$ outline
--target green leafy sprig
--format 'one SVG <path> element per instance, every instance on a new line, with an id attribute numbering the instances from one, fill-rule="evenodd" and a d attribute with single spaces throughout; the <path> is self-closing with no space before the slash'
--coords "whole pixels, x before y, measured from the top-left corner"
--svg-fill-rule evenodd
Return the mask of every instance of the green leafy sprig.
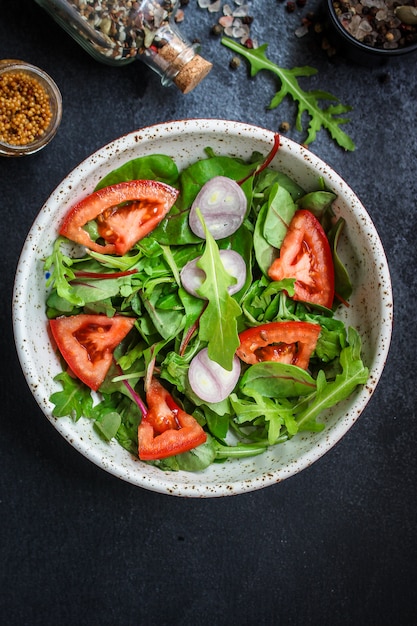
<path id="1" fill-rule="evenodd" d="M 206 298 L 208 303 L 200 319 L 200 338 L 208 343 L 208 353 L 210 358 L 218 363 L 225 369 L 231 371 L 233 359 L 236 350 L 239 345 L 239 339 L 237 329 L 237 318 L 241 313 L 241 308 L 229 293 L 227 288 L 235 281 L 225 269 L 220 258 L 218 247 L 213 237 L 204 224 L 206 239 L 206 248 L 198 263 L 199 267 L 205 272 L 206 278 L 198 291 L 201 296 Z M 202 221 L 201 211 L 197 209 L 198 215 Z"/>
<path id="2" fill-rule="evenodd" d="M 340 128 L 341 124 L 348 123 L 350 119 L 338 116 L 351 110 L 351 106 L 340 103 L 337 97 L 330 93 L 322 90 L 316 90 L 304 91 L 298 81 L 298 77 L 307 77 L 316 74 L 317 70 L 311 66 L 297 67 L 290 69 L 281 68 L 269 59 L 265 53 L 269 44 L 263 45 L 255 49 L 250 49 L 225 36 L 222 40 L 222 44 L 246 58 L 250 65 L 250 73 L 253 78 L 260 70 L 266 70 L 273 73 L 279 78 L 281 85 L 269 104 L 268 109 L 276 109 L 286 96 L 290 96 L 297 104 L 296 129 L 303 132 L 303 113 L 307 113 L 309 117 L 309 123 L 306 130 L 307 136 L 304 143 L 309 144 L 315 140 L 317 133 L 321 128 L 325 128 L 338 145 L 347 150 L 351 151 L 355 150 L 355 145 L 350 137 Z M 320 107 L 319 100 L 326 100 L 332 102 L 327 108 Z"/>

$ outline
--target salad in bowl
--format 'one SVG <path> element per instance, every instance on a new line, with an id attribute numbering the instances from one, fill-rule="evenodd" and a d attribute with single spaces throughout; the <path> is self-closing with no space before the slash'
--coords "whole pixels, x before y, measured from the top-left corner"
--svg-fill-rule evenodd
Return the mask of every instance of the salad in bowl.
<path id="1" fill-rule="evenodd" d="M 19 264 L 15 285 L 14 320 L 16 342 L 25 376 L 46 416 L 79 451 L 111 473 L 148 489 L 185 496 L 204 497 L 240 493 L 276 483 L 306 467 L 334 445 L 352 425 L 366 405 L 381 375 L 390 339 L 392 301 L 388 268 L 379 238 L 365 209 L 340 177 L 306 149 L 265 129 L 222 120 L 187 120 L 146 128 L 119 139 L 88 158 L 65 179 L 42 209 L 29 234 Z M 37 334 L 29 333 L 27 324 L 36 320 Z M 28 272 L 33 272 L 37 280 L 27 282 Z"/>

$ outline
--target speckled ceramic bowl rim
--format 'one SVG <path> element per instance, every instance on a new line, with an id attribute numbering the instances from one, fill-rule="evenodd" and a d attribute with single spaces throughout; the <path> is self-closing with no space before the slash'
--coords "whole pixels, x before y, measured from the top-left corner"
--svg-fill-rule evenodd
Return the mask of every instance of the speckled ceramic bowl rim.
<path id="1" fill-rule="evenodd" d="M 38 404 L 50 422 L 73 447 L 97 465 L 118 478 L 152 491 L 186 497 L 214 497 L 240 494 L 275 484 L 307 468 L 334 446 L 356 421 L 369 401 L 382 374 L 389 348 L 392 326 L 392 291 L 387 261 L 380 239 L 368 214 L 357 197 L 340 176 L 309 150 L 286 138 L 281 138 L 281 145 L 272 165 L 315 188 L 319 175 L 338 194 L 353 235 L 352 241 L 359 241 L 359 261 L 355 262 L 356 271 L 361 271 L 365 284 L 371 274 L 375 285 L 364 284 L 358 291 L 358 303 L 367 303 L 370 290 L 375 298 L 372 312 L 363 304 L 366 315 L 370 315 L 369 326 L 367 343 L 370 356 L 370 375 L 369 382 L 325 418 L 329 420 L 323 435 L 302 433 L 289 442 L 278 446 L 261 456 L 213 465 L 201 473 L 165 472 L 139 461 L 114 442 L 104 443 L 93 432 L 91 421 L 82 418 L 76 423 L 69 418 L 54 419 L 50 400 L 51 389 L 60 390 L 51 380 L 60 370 L 57 358 L 50 345 L 44 311 L 44 280 L 42 260 L 56 235 L 57 224 L 71 204 L 90 191 L 104 174 L 133 156 L 158 152 L 180 154 L 189 162 L 199 157 L 204 147 L 223 148 L 223 154 L 232 154 L 236 151 L 246 159 L 255 148 L 267 154 L 273 142 L 274 132 L 250 124 L 216 119 L 189 119 L 158 124 L 132 132 L 104 146 L 77 166 L 61 183 L 46 202 L 32 225 L 22 250 L 17 269 L 13 297 L 13 325 L 17 350 L 25 378 Z"/>

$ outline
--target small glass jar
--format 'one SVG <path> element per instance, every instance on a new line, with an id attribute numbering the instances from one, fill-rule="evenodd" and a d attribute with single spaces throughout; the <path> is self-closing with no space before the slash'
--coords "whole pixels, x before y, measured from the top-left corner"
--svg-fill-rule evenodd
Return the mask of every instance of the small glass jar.
<path id="1" fill-rule="evenodd" d="M 61 122 L 62 112 L 62 101 L 61 94 L 57 86 L 50 76 L 39 68 L 20 60 L 6 59 L 0 61 L 0 156 L 20 156 L 32 154 L 39 151 L 49 143 L 55 135 Z"/>
<path id="2" fill-rule="evenodd" d="M 174 84 L 184 93 L 191 91 L 210 71 L 212 64 L 201 57 L 196 51 L 196 47 L 183 38 L 174 22 L 179 0 L 34 0 L 41 6 L 95 59 L 110 65 L 124 65 L 138 58 L 160 75 L 163 86 Z"/>

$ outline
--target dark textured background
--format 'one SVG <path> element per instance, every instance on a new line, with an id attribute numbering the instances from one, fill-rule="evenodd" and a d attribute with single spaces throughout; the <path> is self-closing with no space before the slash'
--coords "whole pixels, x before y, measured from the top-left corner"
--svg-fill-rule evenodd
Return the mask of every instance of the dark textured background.
<path id="1" fill-rule="evenodd" d="M 216 17 L 198 8 L 195 0 L 190 0 L 182 30 L 191 39 L 201 39 L 204 55 L 214 63 L 214 70 L 196 90 L 185 97 L 174 89 L 162 89 L 157 76 L 138 62 L 125 68 L 110 68 L 94 61 L 31 0 L 0 1 L 0 58 L 15 57 L 36 64 L 51 74 L 62 90 L 64 109 L 62 124 L 54 141 L 43 151 L 28 158 L 0 160 L 1 252 L 1 332 L 0 515 L 0 624 L 17 625 L 203 625 L 404 626 L 417 623 L 415 600 L 417 543 L 416 464 L 416 348 L 415 325 L 416 270 L 417 56 L 383 67 L 356 67 L 340 57 L 330 60 L 314 39 L 293 36 L 302 16 L 318 7 L 316 0 L 290 14 L 275 0 L 253 2 L 253 35 L 262 43 L 269 43 L 268 56 L 285 67 L 310 64 L 320 72 L 303 82 L 305 88 L 327 89 L 352 106 L 351 121 L 345 128 L 358 146 L 352 154 L 338 148 L 323 130 L 310 148 L 336 169 L 362 199 L 380 234 L 389 260 L 395 300 L 395 322 L 390 356 L 377 391 L 359 421 L 339 444 L 312 467 L 278 485 L 254 493 L 221 499 L 189 500 L 152 493 L 122 482 L 90 463 L 67 444 L 43 416 L 27 388 L 16 357 L 11 324 L 11 299 L 15 268 L 27 232 L 40 207 L 60 180 L 90 153 L 120 135 L 149 124 L 188 117 L 219 117 L 254 123 L 276 130 L 283 119 L 294 125 L 295 108 L 289 98 L 273 112 L 266 107 L 276 88 L 274 78 L 264 72 L 249 80 L 244 62 L 236 72 L 227 67 L 232 54 L 208 33 Z M 287 135 L 301 142 L 304 135 L 291 130 Z"/>

